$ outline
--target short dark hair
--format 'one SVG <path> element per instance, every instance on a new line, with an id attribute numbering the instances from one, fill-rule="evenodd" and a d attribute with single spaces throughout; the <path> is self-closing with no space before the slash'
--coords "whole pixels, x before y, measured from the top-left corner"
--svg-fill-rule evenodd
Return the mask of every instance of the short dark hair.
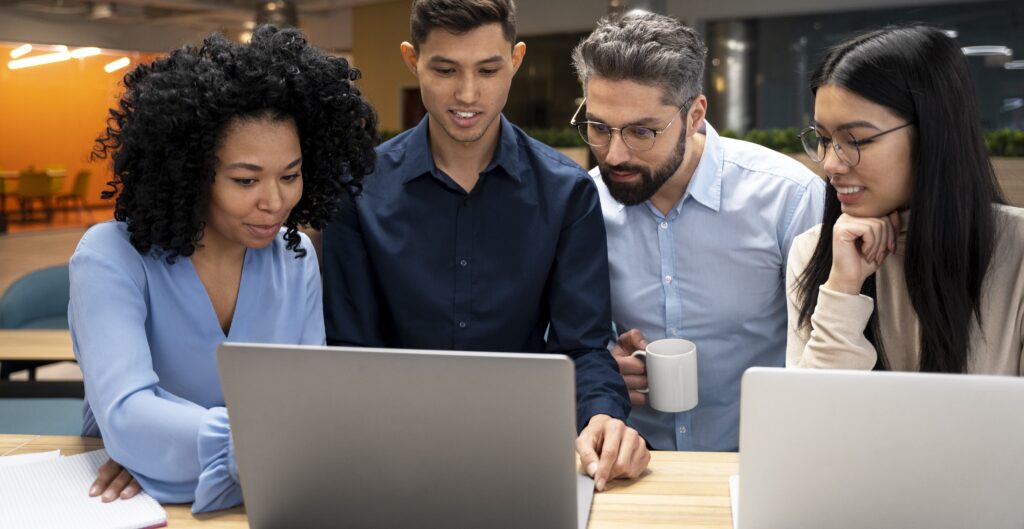
<path id="1" fill-rule="evenodd" d="M 496 23 L 501 25 L 504 37 L 512 44 L 516 39 L 516 18 L 514 0 L 413 0 L 410 23 L 411 41 L 416 51 L 432 30 L 441 29 L 453 34 L 460 35 L 487 24 Z"/>
<path id="2" fill-rule="evenodd" d="M 103 198 L 115 198 L 114 219 L 127 223 L 132 245 L 142 254 L 157 252 L 172 262 L 176 256 L 191 256 L 201 240 L 216 166 L 215 152 L 228 126 L 249 119 L 295 120 L 303 158 L 303 194 L 284 223 L 286 247 L 304 257 L 297 228 L 304 224 L 320 230 L 340 208 L 343 198 L 360 193 L 363 177 L 374 170 L 377 116 L 352 82 L 360 76 L 343 58 L 332 57 L 309 45 L 299 30 L 262 26 L 256 29 L 249 44 L 232 43 L 219 35 L 209 36 L 200 47 L 187 46 L 149 64 L 141 64 L 124 76 L 125 91 L 115 108 L 110 109 L 107 130 L 94 144 L 93 158 L 112 160 L 113 177 Z"/>

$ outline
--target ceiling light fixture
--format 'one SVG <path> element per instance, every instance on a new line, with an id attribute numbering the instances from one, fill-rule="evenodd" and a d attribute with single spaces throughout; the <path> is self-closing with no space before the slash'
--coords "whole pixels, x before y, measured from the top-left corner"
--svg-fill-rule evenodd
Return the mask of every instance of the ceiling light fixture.
<path id="1" fill-rule="evenodd" d="M 63 51 L 44 55 L 37 56 L 14 60 L 13 60 L 8 63 L 8 67 L 12 70 L 47 64 L 69 60 L 71 56 L 70 52 Z"/>
<path id="2" fill-rule="evenodd" d="M 76 49 L 70 52 L 71 58 L 79 59 L 100 54 L 101 52 L 100 48 L 94 47 L 85 47 Z"/>
<path id="3" fill-rule="evenodd" d="M 11 58 L 16 59 L 27 54 L 27 53 L 31 52 L 33 48 L 31 44 L 25 44 L 13 50 L 10 53 Z"/>
<path id="4" fill-rule="evenodd" d="M 1012 49 L 1005 46 L 995 46 L 988 45 L 984 46 L 969 46 L 961 48 L 965 56 L 1003 56 L 1010 57 L 1013 53 Z"/>
<path id="5" fill-rule="evenodd" d="M 128 66 L 131 62 L 128 57 L 123 57 L 105 65 L 104 69 L 107 73 L 111 73 L 118 70 Z"/>

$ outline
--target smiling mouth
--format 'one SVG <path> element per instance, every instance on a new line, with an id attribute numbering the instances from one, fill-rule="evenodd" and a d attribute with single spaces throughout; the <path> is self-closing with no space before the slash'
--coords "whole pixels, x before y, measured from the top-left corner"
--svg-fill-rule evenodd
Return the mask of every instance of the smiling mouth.
<path id="1" fill-rule="evenodd" d="M 865 189 L 863 186 L 834 186 L 838 194 L 853 194 L 861 192 Z"/>

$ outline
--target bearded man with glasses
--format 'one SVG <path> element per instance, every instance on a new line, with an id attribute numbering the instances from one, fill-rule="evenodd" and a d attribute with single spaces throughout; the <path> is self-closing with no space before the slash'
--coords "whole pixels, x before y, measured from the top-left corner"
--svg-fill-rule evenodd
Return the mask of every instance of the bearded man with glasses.
<path id="1" fill-rule="evenodd" d="M 628 420 L 654 449 L 737 451 L 740 379 L 746 367 L 785 365 L 787 313 L 784 281 L 787 257 L 793 238 L 821 220 L 824 200 L 824 182 L 798 162 L 789 157 L 750 143 L 720 137 L 705 119 L 707 100 L 701 92 L 706 48 L 697 33 L 669 16 L 639 12 L 617 20 L 601 19 L 595 31 L 573 51 L 573 61 L 586 97 L 571 121 L 594 152 L 599 166 L 590 172 L 598 187 L 607 232 L 612 294 L 612 317 L 620 335 L 612 351 L 628 386 L 634 410 Z M 630 354 L 646 347 L 648 339 L 686 338 L 697 345 L 699 402 L 692 411 L 665 414 L 648 407 L 643 391 L 648 387 L 644 362 Z"/>

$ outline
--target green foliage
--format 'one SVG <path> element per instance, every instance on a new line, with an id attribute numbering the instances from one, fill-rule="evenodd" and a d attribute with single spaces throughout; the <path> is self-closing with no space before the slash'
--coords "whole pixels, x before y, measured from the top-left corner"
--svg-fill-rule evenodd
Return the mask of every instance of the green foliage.
<path id="1" fill-rule="evenodd" d="M 739 139 L 755 143 L 786 154 L 792 154 L 804 152 L 798 136 L 799 129 L 791 127 L 782 129 L 754 129 L 743 135 L 727 128 L 718 132 L 721 137 Z M 1024 157 L 1024 130 L 1001 129 L 984 133 L 984 142 L 990 155 L 1008 157 Z M 570 127 L 564 128 L 526 129 L 527 134 L 541 142 L 553 147 L 587 147 L 576 130 Z M 382 142 L 396 136 L 401 131 L 384 130 L 380 132 Z"/>
<path id="2" fill-rule="evenodd" d="M 726 129 L 719 132 L 720 137 L 739 139 L 764 146 L 782 153 L 791 154 L 804 152 L 799 139 L 799 129 L 792 127 L 781 129 L 754 129 L 744 134 L 740 134 L 730 129 Z"/>
<path id="3" fill-rule="evenodd" d="M 984 137 L 985 145 L 991 156 L 1016 157 L 1024 157 L 1024 131 L 1020 130 L 1003 129 L 984 133 Z"/>
<path id="4" fill-rule="evenodd" d="M 539 128 L 525 129 L 526 133 L 533 138 L 549 146 L 557 148 L 568 147 L 587 147 L 575 128 L 568 127 L 564 128 Z M 394 137 L 402 132 L 393 130 L 380 130 L 381 143 Z"/>

